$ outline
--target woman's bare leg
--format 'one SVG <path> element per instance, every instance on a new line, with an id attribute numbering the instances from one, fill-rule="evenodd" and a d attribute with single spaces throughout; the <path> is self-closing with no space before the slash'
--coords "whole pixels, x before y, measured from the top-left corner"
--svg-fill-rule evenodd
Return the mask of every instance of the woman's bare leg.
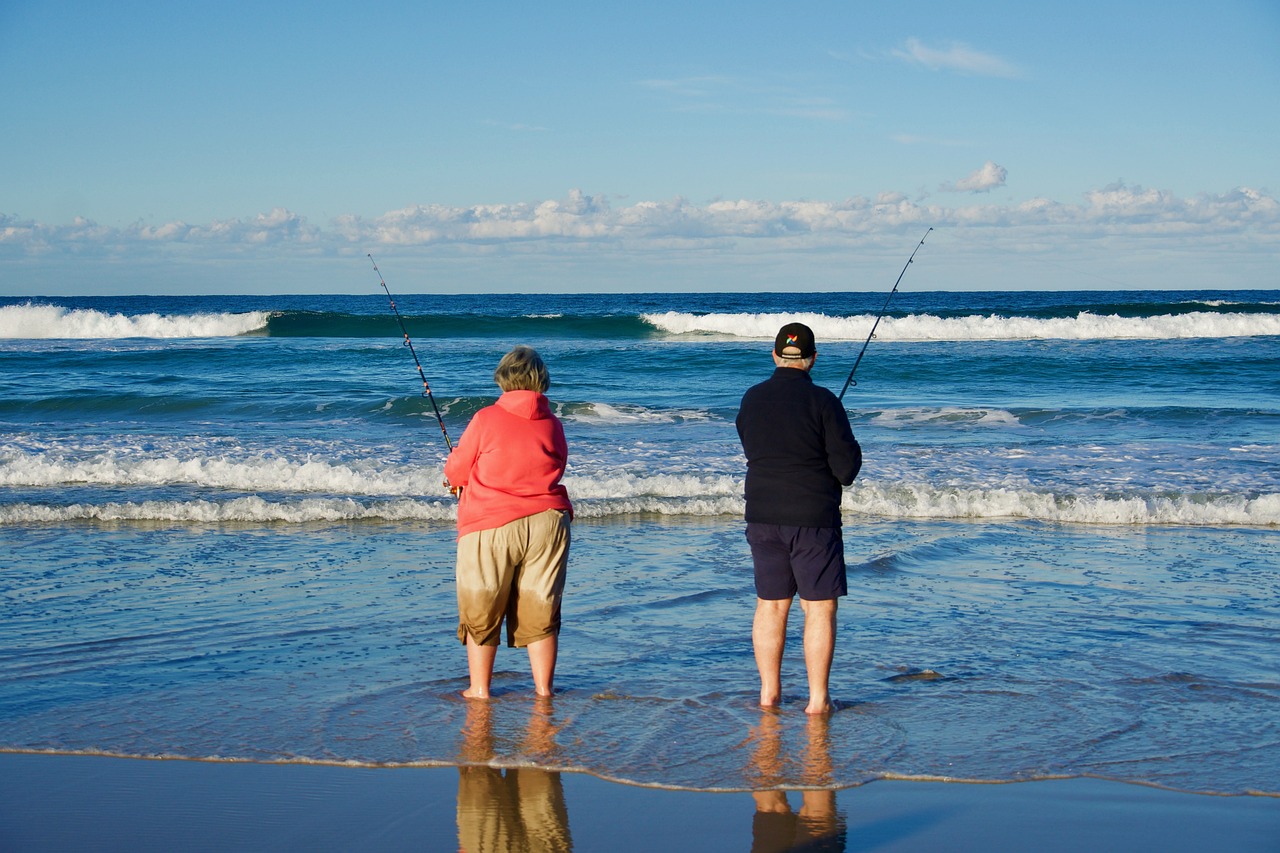
<path id="1" fill-rule="evenodd" d="M 558 636 L 553 635 L 531 643 L 527 647 L 536 695 L 541 696 L 551 696 L 553 692 L 554 675 L 558 651 Z"/>
<path id="2" fill-rule="evenodd" d="M 497 645 L 485 646 L 476 644 L 473 638 L 468 634 L 466 641 L 470 686 L 462 695 L 467 698 L 478 699 L 489 698 L 492 676 L 496 658 Z"/>

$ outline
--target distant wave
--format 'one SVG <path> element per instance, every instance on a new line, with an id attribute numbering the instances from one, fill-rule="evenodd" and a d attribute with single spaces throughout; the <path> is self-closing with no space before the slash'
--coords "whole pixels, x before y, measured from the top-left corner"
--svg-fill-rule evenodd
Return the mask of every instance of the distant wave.
<path id="1" fill-rule="evenodd" d="M 426 339 L 462 334 L 468 337 L 514 339 L 636 340 L 693 335 L 738 339 L 770 339 L 783 323 L 798 319 L 813 327 L 819 338 L 830 341 L 863 341 L 874 323 L 874 314 L 843 316 L 820 313 L 739 312 L 703 313 L 671 311 L 639 314 L 502 314 L 450 313 L 404 316 L 405 325 L 413 338 Z M 0 339 L 177 339 L 263 335 L 276 337 L 397 338 L 402 335 L 394 315 L 315 311 L 258 311 L 173 314 L 128 314 L 44 304 L 0 305 Z M 1164 314 L 1140 314 L 1131 306 L 1112 314 L 1089 309 L 1063 316 L 1006 316 L 996 313 L 957 315 L 924 313 L 883 317 L 876 334 L 884 341 L 962 341 L 1063 339 L 1067 340 L 1217 338 L 1280 335 L 1280 314 L 1269 310 L 1245 311 L 1184 310 L 1163 304 Z"/>
<path id="2" fill-rule="evenodd" d="M 0 339 L 49 339 L 204 338 L 260 335 L 275 337 L 357 338 L 401 337 L 402 333 L 394 315 L 312 311 L 262 311 L 178 314 L 173 315 L 109 313 L 93 309 L 76 309 L 53 305 L 28 303 L 0 307 Z M 635 315 L 572 315 L 550 314 L 510 316 L 483 314 L 404 315 L 404 324 L 415 340 L 463 334 L 468 337 L 549 337 L 579 339 L 639 339 L 658 336 L 655 329 Z"/>
<path id="3" fill-rule="evenodd" d="M 203 338 L 236 336 L 266 328 L 270 312 L 214 313 L 167 316 L 153 313 L 134 315 L 107 313 L 91 309 L 69 309 L 60 306 L 29 304 L 0 306 L 0 339 L 113 339 L 136 338 Z"/>
<path id="4" fill-rule="evenodd" d="M 1216 338 L 1280 335 L 1280 314 L 1195 312 L 1133 317 L 1080 312 L 1076 316 L 1043 318 L 991 315 L 944 317 L 926 314 L 882 318 L 875 334 L 881 341 L 978 341 L 1057 339 L 1069 340 Z M 841 317 L 822 314 L 741 313 L 705 314 L 667 312 L 643 315 L 643 319 L 665 333 L 676 335 L 705 334 L 733 337 L 770 339 L 785 322 L 800 321 L 810 326 L 819 340 L 856 341 L 865 339 L 874 325 L 874 315 Z"/>
<path id="5" fill-rule="evenodd" d="M 407 314 L 401 319 L 413 339 L 453 338 L 458 337 L 518 339 L 552 337 L 559 339 L 642 339 L 657 336 L 657 331 L 635 314 L 501 314 L 469 312 L 465 313 Z M 402 333 L 394 315 L 368 315 L 333 312 L 282 311 L 270 313 L 265 333 L 273 337 L 400 337 Z"/>

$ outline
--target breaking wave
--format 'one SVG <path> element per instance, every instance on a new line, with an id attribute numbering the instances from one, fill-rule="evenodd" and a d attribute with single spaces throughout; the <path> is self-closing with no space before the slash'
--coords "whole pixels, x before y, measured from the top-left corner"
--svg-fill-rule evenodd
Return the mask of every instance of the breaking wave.
<path id="1" fill-rule="evenodd" d="M 233 337 L 264 329 L 268 323 L 270 312 L 258 311 L 239 313 L 203 313 L 180 315 L 107 313 L 92 309 L 72 309 L 54 305 L 29 304 L 0 306 L 0 339 L 107 339 L 152 338 L 161 339 Z"/>
<path id="2" fill-rule="evenodd" d="M 1161 304 L 1148 306 L 1089 305 L 1027 312 L 973 309 L 885 315 L 875 330 L 880 340 L 916 342 L 941 341 L 1058 340 L 1231 338 L 1280 335 L 1280 312 L 1270 305 Z M 462 334 L 468 338 L 586 340 L 643 340 L 693 336 L 729 339 L 771 339 L 781 324 L 798 320 L 811 326 L 821 341 L 858 341 L 866 338 L 876 321 L 873 313 L 842 314 L 802 310 L 794 313 L 737 311 L 647 311 L 629 305 L 611 313 L 485 313 L 470 308 L 404 316 L 406 327 L 415 338 L 427 339 Z M 77 339 L 82 340 L 215 338 L 248 335 L 312 338 L 381 338 L 402 336 L 396 318 L 389 314 L 302 310 L 203 311 L 135 314 L 30 302 L 0 306 L 0 339 Z"/>
<path id="3" fill-rule="evenodd" d="M 1221 338 L 1280 335 L 1280 314 L 1198 312 L 1144 316 L 1104 315 L 1083 311 L 1072 317 L 1039 318 L 1022 316 L 980 315 L 945 317 L 923 314 L 883 318 L 875 331 L 878 340 L 913 342 L 936 341 L 1060 340 Z M 782 324 L 798 320 L 810 326 L 819 340 L 857 341 L 867 338 L 876 319 L 872 314 L 844 317 L 821 314 L 740 313 L 706 314 L 666 312 L 643 315 L 643 319 L 662 331 L 674 335 L 703 334 L 732 337 L 771 339 Z"/>
<path id="4" fill-rule="evenodd" d="M 1095 525 L 1280 526 L 1280 494 L 1262 494 L 1250 497 L 1206 493 L 1056 494 L 1031 490 L 962 488 L 932 485 L 886 485 L 870 482 L 849 489 L 841 506 L 850 524 L 858 517 L 976 521 L 1023 520 Z M 456 516 L 456 504 L 449 496 L 376 498 L 354 495 L 296 496 L 277 498 L 252 495 L 222 498 L 124 501 L 82 501 L 60 505 L 47 502 L 18 502 L 0 506 L 0 524 L 55 523 L 73 521 L 144 521 L 178 523 L 299 523 L 347 521 L 452 521 Z M 578 519 L 602 519 L 635 514 L 698 517 L 741 517 L 744 508 L 740 482 L 732 478 L 670 476 L 603 480 L 566 478 Z"/>

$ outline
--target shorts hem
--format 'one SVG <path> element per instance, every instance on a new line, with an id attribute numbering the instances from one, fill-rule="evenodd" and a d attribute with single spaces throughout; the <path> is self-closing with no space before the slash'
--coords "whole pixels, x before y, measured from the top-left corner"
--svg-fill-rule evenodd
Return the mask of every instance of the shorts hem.
<path id="1" fill-rule="evenodd" d="M 513 648 L 524 648 L 531 644 L 548 638 L 557 636 L 560 632 L 559 627 L 542 633 L 539 635 L 529 638 L 509 638 L 507 642 L 508 647 Z"/>
<path id="2" fill-rule="evenodd" d="M 461 644 L 466 645 L 469 636 L 476 646 L 498 646 L 500 643 L 500 634 L 493 637 L 490 642 L 485 642 L 477 638 L 476 632 L 470 631 L 464 624 L 457 629 L 457 636 Z"/>

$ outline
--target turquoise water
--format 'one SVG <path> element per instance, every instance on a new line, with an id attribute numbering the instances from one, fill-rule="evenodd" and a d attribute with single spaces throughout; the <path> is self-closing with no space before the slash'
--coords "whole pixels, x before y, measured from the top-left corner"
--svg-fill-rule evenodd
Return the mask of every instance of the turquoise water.
<path id="1" fill-rule="evenodd" d="M 844 399 L 868 462 L 843 502 L 851 594 L 842 604 L 833 692 L 841 708 L 817 735 L 805 718 L 798 641 L 788 650 L 781 714 L 759 712 L 749 634 L 753 597 L 741 519 L 742 460 L 731 421 L 743 389 L 769 373 L 768 338 L 796 313 L 815 327 L 821 349 L 815 379 L 839 391 L 883 301 L 883 294 L 685 294 L 475 297 L 396 295 L 452 437 L 496 394 L 491 369 L 513 343 L 532 343 L 547 358 L 572 454 L 566 481 L 578 511 L 556 697 L 550 709 L 534 704 L 522 654 L 502 649 L 485 756 L 471 749 L 462 652 L 453 637 L 452 500 L 439 485 L 446 448 L 385 296 L 9 300 L 0 313 L 0 749 L 405 765 L 483 762 L 582 770 L 629 782 L 701 789 L 851 785 L 886 776 L 1005 780 L 1086 774 L 1207 792 L 1280 791 L 1280 662 L 1274 632 L 1280 609 L 1280 292 L 898 294 Z"/>

